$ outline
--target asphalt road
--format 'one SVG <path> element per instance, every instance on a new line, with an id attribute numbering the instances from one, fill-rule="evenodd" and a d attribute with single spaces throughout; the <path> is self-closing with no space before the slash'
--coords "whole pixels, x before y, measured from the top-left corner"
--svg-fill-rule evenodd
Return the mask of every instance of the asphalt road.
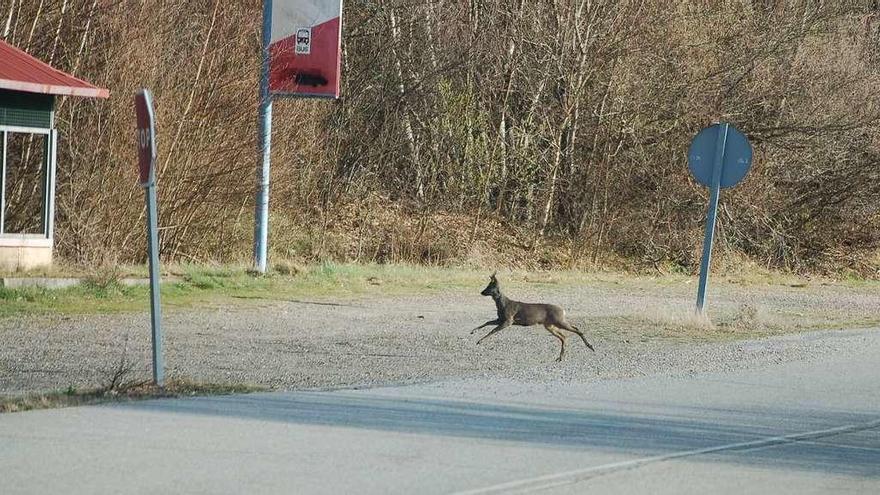
<path id="1" fill-rule="evenodd" d="M 830 352 L 815 360 L 771 365 L 744 371 L 582 382 L 572 381 L 516 381 L 488 376 L 398 387 L 351 390 L 252 394 L 240 396 L 165 400 L 0 415 L 0 491 L 5 494 L 36 493 L 493 493 L 824 493 L 880 493 L 880 331 L 872 330 L 858 352 Z"/>

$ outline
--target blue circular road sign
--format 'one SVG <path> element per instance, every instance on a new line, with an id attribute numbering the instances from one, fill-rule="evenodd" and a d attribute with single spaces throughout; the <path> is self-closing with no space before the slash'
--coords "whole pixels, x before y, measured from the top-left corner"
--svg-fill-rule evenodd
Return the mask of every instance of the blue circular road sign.
<path id="1" fill-rule="evenodd" d="M 723 133 L 727 128 L 727 135 L 721 150 L 723 154 L 721 162 L 722 167 L 720 184 L 721 188 L 729 188 L 739 183 L 749 171 L 752 160 L 752 148 L 747 137 L 730 124 L 715 124 L 702 130 L 694 137 L 688 152 L 688 164 L 690 171 L 699 184 L 712 188 L 713 170 L 717 152 L 719 148 L 719 133 Z"/>

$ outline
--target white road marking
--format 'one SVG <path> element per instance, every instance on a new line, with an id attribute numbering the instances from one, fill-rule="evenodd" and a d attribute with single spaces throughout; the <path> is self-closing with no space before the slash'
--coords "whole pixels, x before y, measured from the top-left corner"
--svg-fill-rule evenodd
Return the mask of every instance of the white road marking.
<path id="1" fill-rule="evenodd" d="M 647 457 L 601 465 L 531 478 L 507 482 L 481 488 L 457 492 L 453 495 L 473 495 L 497 493 L 523 493 L 541 490 L 578 482 L 587 475 L 593 475 L 602 472 L 633 468 L 652 463 L 730 450 L 754 448 L 759 447 L 792 443 L 808 439 L 815 439 L 833 435 L 855 432 L 880 427 L 880 419 L 869 422 L 826 429 L 765 438 L 705 448 Z"/>

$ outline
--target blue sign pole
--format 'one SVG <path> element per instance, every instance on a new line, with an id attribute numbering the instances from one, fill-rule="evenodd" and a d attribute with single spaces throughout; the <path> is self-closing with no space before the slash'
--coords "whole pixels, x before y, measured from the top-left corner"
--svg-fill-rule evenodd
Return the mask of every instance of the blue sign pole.
<path id="1" fill-rule="evenodd" d="M 710 191 L 710 196 L 701 263 L 699 284 L 697 298 L 697 313 L 703 314 L 714 235 L 718 202 L 719 201 L 723 163 L 726 146 L 729 124 L 724 123 L 719 130 L 716 142 Z"/>
<path id="2" fill-rule="evenodd" d="M 263 0 L 263 14 L 260 89 L 259 116 L 259 145 L 262 163 L 258 176 L 258 190 L 256 198 L 254 253 L 254 269 L 260 273 L 265 273 L 267 269 L 268 211 L 270 175 L 272 115 L 272 99 L 269 89 L 270 54 L 269 49 L 271 41 L 272 15 L 272 0 Z"/>
<path id="3" fill-rule="evenodd" d="M 703 129 L 692 140 L 688 154 L 688 167 L 696 181 L 710 189 L 710 196 L 701 264 L 699 285 L 697 297 L 697 312 L 703 315 L 704 309 L 715 227 L 717 210 L 721 188 L 730 188 L 741 182 L 750 169 L 753 155 L 752 149 L 747 137 L 734 127 L 726 123 L 718 123 Z"/>

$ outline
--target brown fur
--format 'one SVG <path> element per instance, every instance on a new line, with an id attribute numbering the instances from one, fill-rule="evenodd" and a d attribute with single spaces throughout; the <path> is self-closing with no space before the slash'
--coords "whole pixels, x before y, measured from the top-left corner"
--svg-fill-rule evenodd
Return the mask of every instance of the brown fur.
<path id="1" fill-rule="evenodd" d="M 564 310 L 558 306 L 538 303 L 527 303 L 511 300 L 502 294 L 495 273 L 490 278 L 490 283 L 480 294 L 492 297 L 496 305 L 498 318 L 487 322 L 471 331 L 471 334 L 482 328 L 491 325 L 498 325 L 477 341 L 477 344 L 499 331 L 512 325 L 523 326 L 529 326 L 541 324 L 554 336 L 560 340 L 561 346 L 560 354 L 556 361 L 562 361 L 565 351 L 566 335 L 559 330 L 564 330 L 577 334 L 591 351 L 595 351 L 593 347 L 586 339 L 583 333 L 576 327 L 566 322 Z"/>

